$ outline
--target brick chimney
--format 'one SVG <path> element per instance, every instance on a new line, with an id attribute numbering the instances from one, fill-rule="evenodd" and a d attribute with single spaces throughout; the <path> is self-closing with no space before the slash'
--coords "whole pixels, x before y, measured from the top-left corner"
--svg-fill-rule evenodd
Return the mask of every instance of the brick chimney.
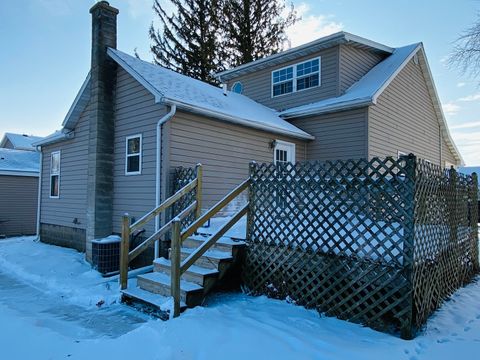
<path id="1" fill-rule="evenodd" d="M 107 1 L 98 1 L 90 10 L 92 18 L 91 85 L 90 111 L 89 128 L 87 210 L 86 249 L 86 255 L 87 261 L 91 262 L 92 252 L 91 240 L 111 235 L 112 231 L 113 185 L 114 133 L 114 93 L 116 81 L 116 64 L 107 54 L 107 47 L 116 48 L 117 42 L 117 19 L 118 9 L 111 7 Z"/>

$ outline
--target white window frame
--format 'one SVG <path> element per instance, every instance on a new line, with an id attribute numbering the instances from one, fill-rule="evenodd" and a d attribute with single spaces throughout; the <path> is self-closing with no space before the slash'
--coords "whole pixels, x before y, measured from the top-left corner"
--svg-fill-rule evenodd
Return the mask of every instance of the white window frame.
<path id="1" fill-rule="evenodd" d="M 295 144 L 290 142 L 279 140 L 275 140 L 273 159 L 274 164 L 278 163 L 277 162 L 276 149 L 288 151 L 287 152 L 287 162 L 295 163 L 296 156 L 295 151 Z"/>
<path id="2" fill-rule="evenodd" d="M 272 70 L 271 75 L 271 98 L 276 98 L 287 95 L 290 95 L 294 93 L 308 90 L 316 88 L 321 86 L 321 56 L 311 58 L 297 63 L 282 67 L 278 69 Z M 318 58 L 319 64 L 319 68 L 318 72 L 313 72 L 303 76 L 297 77 L 297 66 L 305 63 L 310 61 L 317 60 Z M 297 91 L 297 80 L 317 73 L 319 77 L 318 85 L 307 88 L 302 89 Z M 293 76 L 291 80 L 287 80 L 274 84 L 273 79 L 274 81 L 274 75 L 273 77 L 274 72 L 283 70 L 288 68 L 293 68 Z M 292 81 L 292 92 L 278 95 L 274 95 L 274 86 L 288 81 Z"/>
<path id="3" fill-rule="evenodd" d="M 231 91 L 238 94 L 243 94 L 244 86 L 242 82 L 238 81 L 236 81 L 231 87 Z M 235 86 L 237 86 L 237 85 L 241 87 L 241 92 L 238 92 L 234 91 Z"/>
<path id="4" fill-rule="evenodd" d="M 456 164 L 452 163 L 448 161 L 443 162 L 445 163 L 445 167 L 443 168 L 450 170 L 452 166 L 454 169 L 458 169 L 457 168 Z"/>
<path id="5" fill-rule="evenodd" d="M 50 153 L 50 170 L 49 183 L 50 181 L 49 188 L 49 197 L 53 199 L 58 199 L 60 196 L 60 183 L 61 177 L 60 179 L 61 169 L 61 151 L 55 151 Z M 58 178 L 58 191 L 57 195 L 52 195 L 52 176 L 57 176 Z M 58 170 L 57 172 L 53 172 L 53 159 L 54 155 L 58 155 L 59 159 L 58 160 Z"/>
<path id="6" fill-rule="evenodd" d="M 397 159 L 400 159 L 401 156 L 408 156 L 408 154 L 399 150 L 397 152 Z"/>
<path id="7" fill-rule="evenodd" d="M 125 142 L 125 175 L 127 176 L 136 175 L 140 175 L 142 172 L 142 165 L 143 145 L 143 141 L 142 134 L 134 134 L 136 135 L 127 136 Z M 139 138 L 140 140 L 139 149 L 139 153 L 137 154 L 128 154 L 128 141 L 135 138 Z M 139 170 L 137 171 L 133 171 L 129 172 L 128 169 L 128 157 L 139 156 Z"/>

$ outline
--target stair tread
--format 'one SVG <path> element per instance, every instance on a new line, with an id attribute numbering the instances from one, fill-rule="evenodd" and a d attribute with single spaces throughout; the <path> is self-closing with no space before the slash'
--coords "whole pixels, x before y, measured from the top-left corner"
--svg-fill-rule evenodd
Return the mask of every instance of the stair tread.
<path id="1" fill-rule="evenodd" d="M 164 273 L 158 272 L 146 273 L 148 274 L 139 275 L 138 278 L 142 278 L 150 281 L 159 283 L 170 287 L 171 283 L 171 279 L 170 275 Z M 203 287 L 195 283 L 191 282 L 181 279 L 180 282 L 180 289 L 187 292 L 192 291 L 203 291 Z"/>
<path id="2" fill-rule="evenodd" d="M 191 265 L 187 271 L 188 272 L 194 273 L 200 275 L 213 275 L 218 273 L 218 270 L 214 269 L 207 268 L 195 265 Z M 171 265 L 171 261 L 167 259 L 163 258 L 158 258 L 154 260 L 155 265 L 156 264 L 161 264 L 159 265 L 169 266 Z"/>
<path id="3" fill-rule="evenodd" d="M 228 260 L 233 258 L 231 253 L 229 252 L 222 251 L 218 250 L 209 250 L 205 252 L 203 256 L 214 259 L 221 260 Z M 188 248 L 182 247 L 181 250 L 182 253 L 185 253 L 190 254 L 192 253 L 197 249 L 193 248 Z"/>
<path id="4" fill-rule="evenodd" d="M 171 297 L 164 296 L 157 294 L 152 293 L 148 291 L 142 289 L 137 286 L 136 281 L 130 281 L 127 289 L 121 290 L 122 293 L 127 296 L 144 302 L 152 305 L 158 308 L 163 311 L 168 311 L 171 307 Z M 181 302 L 181 308 L 186 307 L 186 304 L 183 302 Z"/>
<path id="5" fill-rule="evenodd" d="M 223 236 L 216 242 L 220 244 L 231 245 L 235 246 L 236 245 L 241 246 L 239 245 L 244 245 L 247 243 L 243 240 L 233 240 L 232 238 L 225 236 Z M 208 240 L 209 236 L 197 235 L 193 235 L 189 237 L 191 239 L 200 241 L 204 241 Z"/>

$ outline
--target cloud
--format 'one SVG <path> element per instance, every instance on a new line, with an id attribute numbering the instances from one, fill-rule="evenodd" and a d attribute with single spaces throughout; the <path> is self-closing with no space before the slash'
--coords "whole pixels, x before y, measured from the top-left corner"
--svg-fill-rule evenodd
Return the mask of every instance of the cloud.
<path id="1" fill-rule="evenodd" d="M 457 84 L 457 88 L 458 86 L 460 88 L 465 86 L 467 84 L 464 82 L 458 82 Z"/>
<path id="2" fill-rule="evenodd" d="M 475 121 L 477 122 L 469 122 L 461 124 L 450 126 L 449 128 L 453 130 L 468 129 L 476 128 L 480 128 L 480 121 Z"/>
<path id="3" fill-rule="evenodd" d="M 452 116 L 456 115 L 459 110 L 460 110 L 460 106 L 454 103 L 454 102 L 451 102 L 443 104 L 442 103 L 442 107 L 445 114 L 448 115 Z"/>
<path id="4" fill-rule="evenodd" d="M 476 93 L 476 94 L 469 95 L 465 97 L 459 98 L 458 101 L 468 102 L 480 100 L 480 93 Z"/>
<path id="5" fill-rule="evenodd" d="M 287 35 L 290 40 L 292 47 L 300 45 L 316 39 L 342 30 L 344 25 L 331 19 L 334 17 L 332 15 L 316 14 L 311 14 L 310 6 L 303 2 L 296 6 L 297 15 L 302 18 L 298 22 L 286 30 Z"/>

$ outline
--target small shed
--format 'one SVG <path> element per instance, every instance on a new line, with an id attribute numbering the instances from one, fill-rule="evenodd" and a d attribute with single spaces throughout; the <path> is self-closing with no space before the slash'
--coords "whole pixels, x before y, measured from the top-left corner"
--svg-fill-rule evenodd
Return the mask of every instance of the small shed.
<path id="1" fill-rule="evenodd" d="M 0 148 L 0 236 L 32 235 L 36 233 L 36 226 L 38 195 L 39 163 L 40 155 L 38 152 L 23 150 L 17 150 L 6 148 Z"/>

